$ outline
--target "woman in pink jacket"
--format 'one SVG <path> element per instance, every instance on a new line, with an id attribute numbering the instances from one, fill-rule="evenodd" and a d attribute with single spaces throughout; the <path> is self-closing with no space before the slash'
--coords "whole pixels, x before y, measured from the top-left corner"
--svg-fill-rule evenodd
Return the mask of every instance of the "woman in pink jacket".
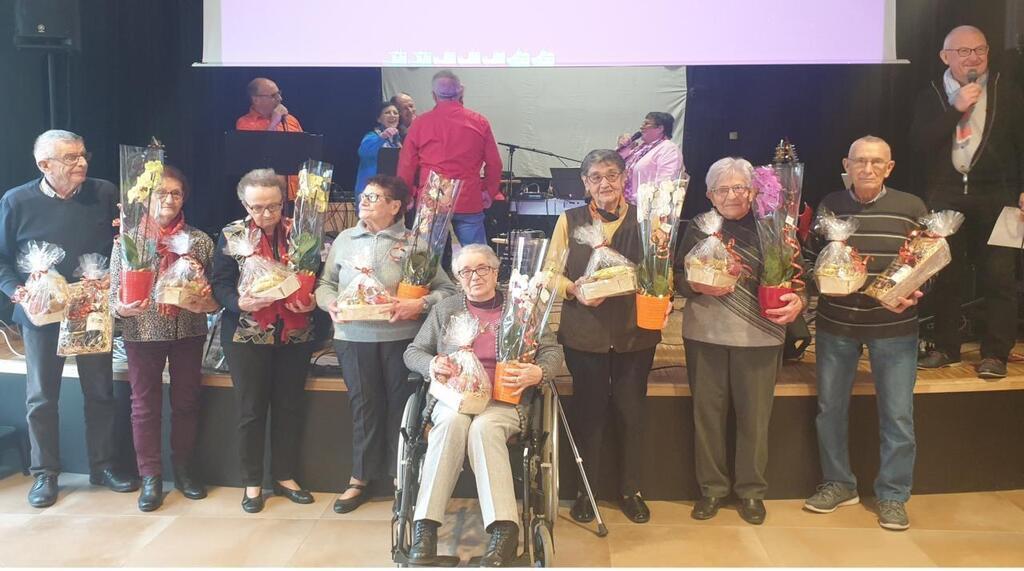
<path id="1" fill-rule="evenodd" d="M 681 149 L 672 140 L 674 116 L 663 112 L 650 112 L 645 117 L 639 131 L 639 138 L 633 139 L 627 133 L 620 136 L 618 142 L 618 152 L 626 162 L 626 185 L 623 193 L 627 201 L 632 204 L 636 204 L 636 195 L 639 184 L 647 182 L 655 182 L 678 177 L 684 167 Z"/>

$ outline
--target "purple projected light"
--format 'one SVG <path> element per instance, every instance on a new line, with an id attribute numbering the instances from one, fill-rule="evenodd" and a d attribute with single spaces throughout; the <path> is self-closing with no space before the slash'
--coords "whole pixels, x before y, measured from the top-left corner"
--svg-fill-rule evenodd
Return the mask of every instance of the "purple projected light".
<path id="1" fill-rule="evenodd" d="M 559 2 L 526 0 L 505 4 L 460 0 L 435 3 L 398 1 L 389 3 L 339 2 L 328 0 L 294 0 L 287 5 L 263 0 L 220 0 L 220 60 L 205 63 L 231 65 L 332 66 L 363 67 L 641 66 L 715 64 L 818 63 L 880 63 L 888 60 L 885 48 L 887 1 L 777 0 L 772 2 L 671 0 L 607 1 L 585 4 L 586 8 Z"/>

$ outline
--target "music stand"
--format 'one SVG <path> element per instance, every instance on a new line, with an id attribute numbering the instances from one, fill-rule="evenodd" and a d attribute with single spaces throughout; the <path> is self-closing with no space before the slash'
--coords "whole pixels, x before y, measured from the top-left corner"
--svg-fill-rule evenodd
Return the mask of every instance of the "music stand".
<path id="1" fill-rule="evenodd" d="M 224 136 L 225 146 L 223 171 L 226 188 L 233 189 L 241 176 L 254 169 L 265 168 L 272 168 L 280 175 L 296 175 L 306 159 L 323 160 L 323 135 L 299 132 L 257 131 L 225 131 Z M 224 222 L 245 216 L 244 210 L 238 202 L 234 192 L 228 192 L 220 203 L 222 212 L 228 216 L 220 220 Z"/>
<path id="2" fill-rule="evenodd" d="M 400 152 L 400 148 L 387 147 L 383 147 L 378 151 L 377 162 L 377 174 L 396 176 L 397 172 Z"/>

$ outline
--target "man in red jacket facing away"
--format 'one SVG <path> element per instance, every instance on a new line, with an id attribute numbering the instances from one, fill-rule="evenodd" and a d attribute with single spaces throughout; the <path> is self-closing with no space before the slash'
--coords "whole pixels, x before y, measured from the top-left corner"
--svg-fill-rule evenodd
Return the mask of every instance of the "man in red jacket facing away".
<path id="1" fill-rule="evenodd" d="M 499 191 L 502 163 L 490 125 L 485 117 L 464 107 L 463 102 L 464 89 L 458 77 L 450 71 L 442 70 L 434 75 L 432 81 L 432 94 L 436 105 L 433 109 L 417 117 L 411 126 L 400 153 L 398 175 L 420 195 L 429 172 L 433 171 L 445 177 L 463 181 L 452 219 L 454 231 L 461 245 L 487 244 L 483 210 L 491 205 L 493 200 L 505 200 Z M 484 174 L 481 179 L 481 166 Z"/>

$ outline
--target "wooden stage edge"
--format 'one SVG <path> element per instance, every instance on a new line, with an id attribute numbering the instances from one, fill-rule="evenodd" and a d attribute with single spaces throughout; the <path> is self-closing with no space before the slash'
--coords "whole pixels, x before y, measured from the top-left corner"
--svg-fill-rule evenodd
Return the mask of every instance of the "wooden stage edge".
<path id="1" fill-rule="evenodd" d="M 974 369 L 977 359 L 971 360 L 968 352 L 962 365 L 938 370 L 919 371 L 915 394 L 926 394 L 1024 390 L 1024 363 L 1009 363 L 1007 378 L 996 381 L 987 381 L 977 378 Z M 775 397 L 805 397 L 817 395 L 813 345 L 802 361 L 784 364 L 775 389 Z M 675 363 L 659 357 L 649 377 L 648 397 L 691 397 L 686 378 L 685 363 L 680 359 Z M 311 376 L 306 383 L 307 391 L 348 392 L 342 377 Z M 875 390 L 866 359 L 861 359 L 852 394 L 857 395 L 874 395 Z M 27 372 L 24 359 L 13 355 L 5 348 L 0 353 L 0 373 L 23 375 Z M 233 386 L 229 374 L 204 370 L 203 385 L 208 387 L 229 388 Z M 572 381 L 564 367 L 556 382 L 560 395 L 572 395 Z M 114 380 L 127 382 L 127 364 L 114 362 Z M 72 361 L 65 365 L 63 376 L 67 378 L 78 378 L 77 368 Z M 1024 346 L 1018 345 L 1017 350 L 1024 351 Z M 168 382 L 166 370 L 163 382 Z"/>

